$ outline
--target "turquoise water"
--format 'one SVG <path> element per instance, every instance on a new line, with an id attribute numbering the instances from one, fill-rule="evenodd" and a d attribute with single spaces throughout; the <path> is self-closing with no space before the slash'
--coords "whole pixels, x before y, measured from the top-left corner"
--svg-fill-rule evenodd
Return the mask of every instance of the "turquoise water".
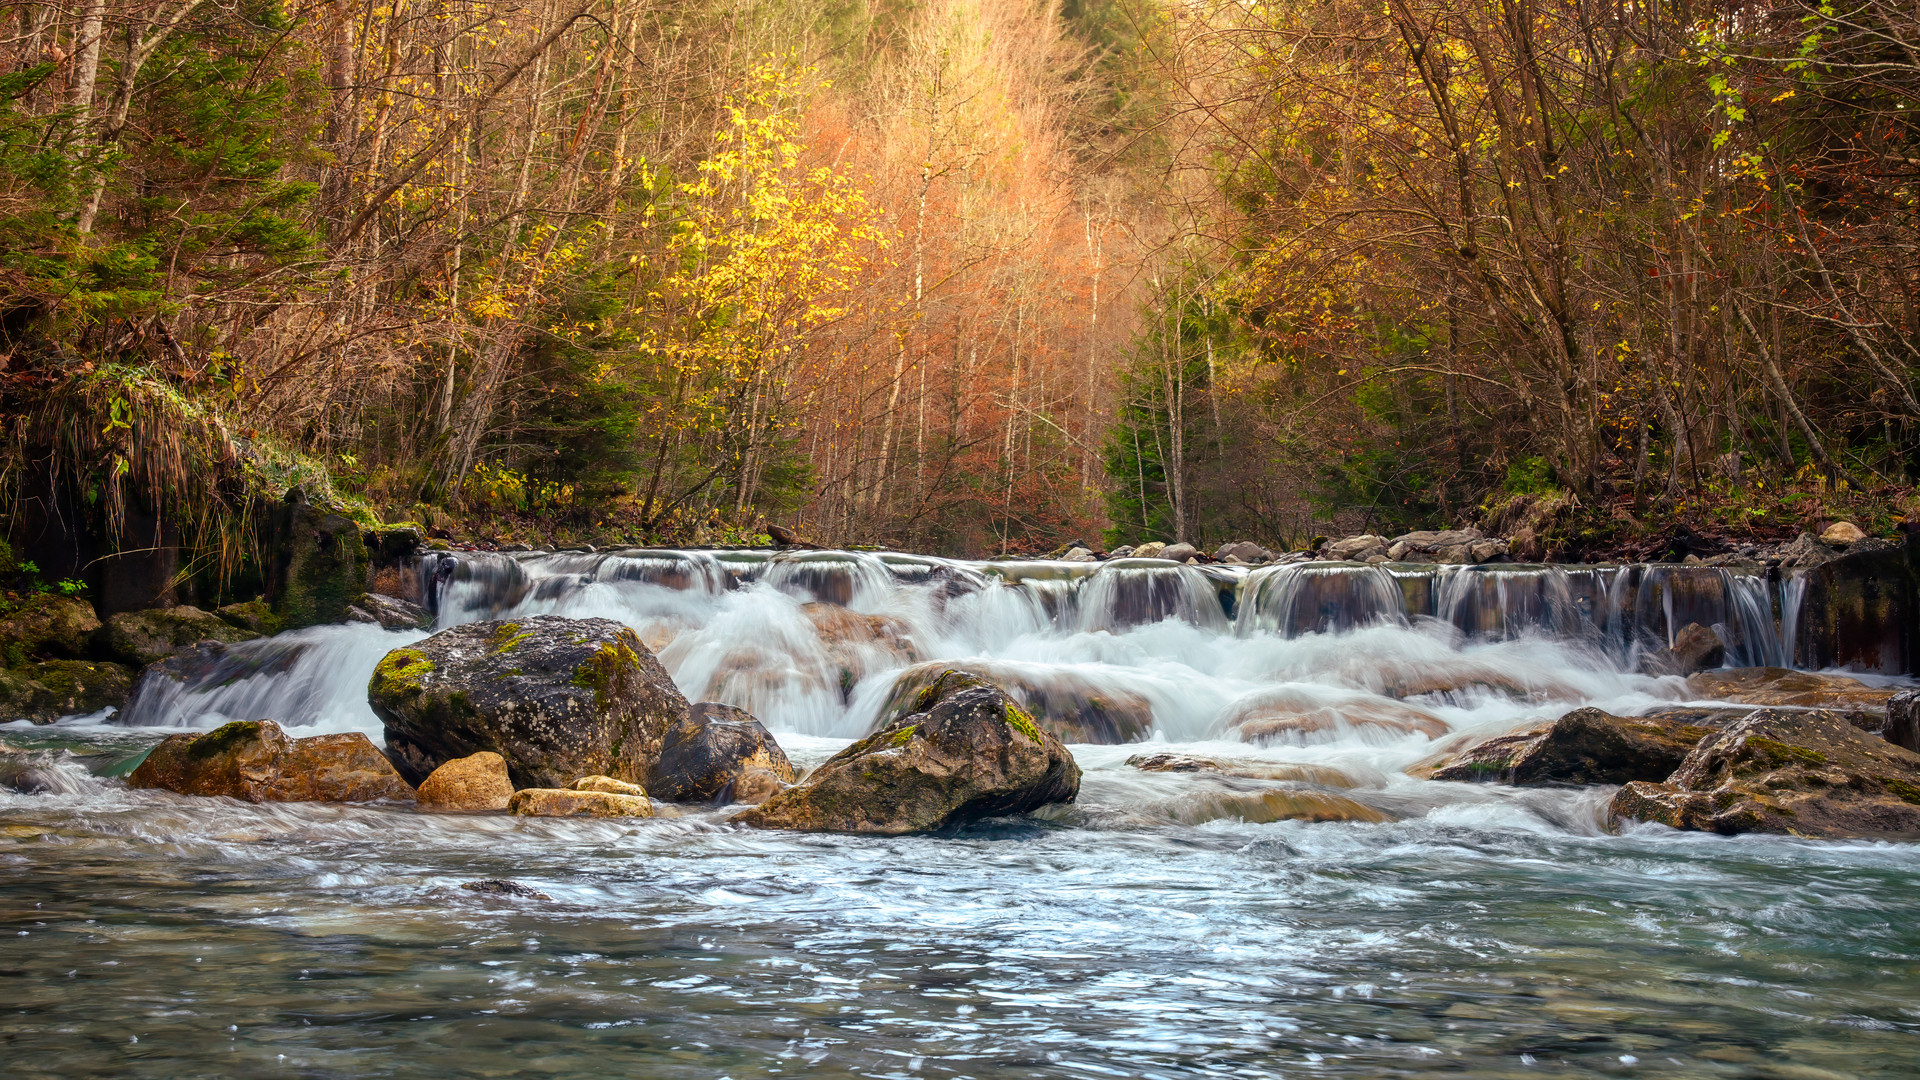
<path id="1" fill-rule="evenodd" d="M 1119 747 L 1075 747 L 1088 776 L 1079 807 L 1049 820 L 988 823 L 953 837 L 883 839 L 746 832 L 707 815 L 613 823 L 423 814 L 401 808 L 242 804 L 126 790 L 110 773 L 158 734 L 5 725 L 0 745 L 39 747 L 40 794 L 0 793 L 0 1059 L 8 1076 L 635 1077 L 1385 1077 L 1414 1076 L 1914 1077 L 1920 1065 L 1920 845 L 1684 836 L 1656 828 L 1608 837 L 1596 825 L 1606 790 L 1528 792 L 1409 782 L 1347 793 L 1402 820 L 1380 823 L 1233 820 L 1218 814 L 1263 784 L 1202 776 L 1138 774 Z M 507 877 L 547 893 L 549 901 L 480 895 L 460 884 Z M 782 736 L 804 763 L 839 743 Z"/>

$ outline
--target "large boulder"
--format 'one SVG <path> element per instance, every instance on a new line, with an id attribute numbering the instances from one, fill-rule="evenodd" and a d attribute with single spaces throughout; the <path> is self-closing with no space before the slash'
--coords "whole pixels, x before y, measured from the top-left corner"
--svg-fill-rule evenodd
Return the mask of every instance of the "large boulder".
<path id="1" fill-rule="evenodd" d="M 1431 775 L 1434 780 L 1496 782 L 1525 786 L 1553 784 L 1622 784 L 1636 780 L 1664 780 L 1680 766 L 1699 741 L 1714 732 L 1712 728 L 1674 720 L 1615 716 L 1591 707 L 1567 713 L 1543 730 L 1521 732 L 1493 738 L 1467 749 Z"/>
<path id="2" fill-rule="evenodd" d="M 17 666 L 36 656 L 78 658 L 86 655 L 93 636 L 101 626 L 91 605 L 79 599 L 51 594 L 33 594 L 20 601 L 0 616 L 0 648 L 7 666 Z"/>
<path id="3" fill-rule="evenodd" d="M 653 796 L 674 803 L 697 803 L 759 801 L 797 780 L 795 770 L 783 750 L 757 719 L 743 710 L 713 701 L 691 705 L 688 715 L 669 730 L 647 786 Z M 736 796 L 750 793 L 759 798 L 749 799 Z"/>
<path id="4" fill-rule="evenodd" d="M 295 487 L 269 517 L 266 540 L 271 555 L 264 569 L 275 631 L 345 622 L 353 602 L 367 587 L 371 557 L 360 525 L 336 510 L 311 503 L 302 489 Z"/>
<path id="5" fill-rule="evenodd" d="M 558 788 L 585 774 L 603 774 L 638 784 L 649 777 L 667 731 L 687 714 L 688 705 L 658 661 L 631 629 L 611 620 L 538 616 L 516 621 L 491 621 L 458 626 L 388 654 L 378 665 L 369 686 L 369 703 L 384 723 L 389 752 L 405 776 L 421 779 L 447 761 L 488 750 L 503 755 L 516 788 Z"/>
<path id="6" fill-rule="evenodd" d="M 1608 807 L 1610 823 L 1632 820 L 1659 822 L 1676 828 L 1731 834 L 1761 832 L 1817 837 L 1920 837 L 1920 755 L 1859 730 L 1843 716 L 1829 711 L 1789 712 L 1763 709 L 1702 740 L 1665 783 L 1633 782 L 1620 789 Z"/>
<path id="7" fill-rule="evenodd" d="M 177 734 L 158 745 L 127 778 L 132 788 L 156 788 L 194 796 L 226 796 L 250 802 L 355 802 L 414 799 L 414 791 L 366 736 L 357 732 L 293 739 L 274 720 L 236 721 L 204 734 Z"/>
<path id="8" fill-rule="evenodd" d="M 497 753 L 484 751 L 479 753 L 447 762 L 438 767 L 417 787 L 417 800 L 422 806 L 440 810 L 461 811 L 504 810 L 508 808 L 513 789 L 505 760 Z"/>
<path id="9" fill-rule="evenodd" d="M 126 702 L 133 682 L 133 670 L 115 663 L 78 660 L 45 660 L 25 663 L 0 672 L 0 722 L 25 719 L 37 724 L 51 723 L 63 716 L 95 712 L 110 707 L 120 707 Z"/>
<path id="10" fill-rule="evenodd" d="M 259 637 L 257 633 L 242 629 L 211 613 L 192 606 L 179 605 L 171 608 L 123 612 L 109 616 L 103 633 L 105 645 L 114 656 L 136 665 L 143 666 L 165 660 L 205 640 L 229 644 Z"/>
<path id="11" fill-rule="evenodd" d="M 1045 732 L 1003 690 L 970 673 L 950 670 L 919 695 L 911 711 L 899 716 L 822 764 L 799 784 L 736 816 L 733 820 L 758 827 L 899 835 L 955 827 L 981 818 L 1030 812 L 1053 803 L 1073 802 L 1079 792 L 1080 770 L 1064 746 Z"/>

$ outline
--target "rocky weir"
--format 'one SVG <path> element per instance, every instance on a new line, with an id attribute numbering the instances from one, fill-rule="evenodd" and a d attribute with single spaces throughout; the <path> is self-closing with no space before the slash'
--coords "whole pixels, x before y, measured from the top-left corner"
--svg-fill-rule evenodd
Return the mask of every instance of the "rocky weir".
<path id="1" fill-rule="evenodd" d="M 1912 547 L 1858 538 L 1679 563 L 1576 567 L 1514 563 L 1508 542 L 1466 530 L 1325 541 L 1309 553 L 1279 554 L 1245 543 L 1205 553 L 1151 545 L 1099 557 L 1079 548 L 1056 560 L 970 562 L 885 553 L 652 550 L 494 553 L 414 552 L 384 568 L 370 554 L 395 545 L 371 534 L 326 593 L 344 598 L 336 623 L 271 633 L 294 609 L 265 597 L 251 609 L 209 612 L 183 605 L 94 617 L 78 602 L 47 599 L 16 617 L 22 665 L 110 664 L 132 691 L 112 725 L 171 727 L 271 720 L 287 730 L 358 728 L 382 749 L 403 784 L 449 793 L 419 803 L 467 812 L 543 805 L 598 817 L 646 805 L 766 805 L 735 820 L 860 831 L 950 829 L 980 816 L 969 805 L 1025 812 L 1070 800 L 967 791 L 963 776 L 918 809 L 820 809 L 847 754 L 919 761 L 908 773 L 960 775 L 954 746 L 926 742 L 928 695 L 957 671 L 997 694 L 1051 746 L 1223 740 L 1302 762 L 1299 781 L 1271 780 L 1287 797 L 1245 812 L 1283 818 L 1295 796 L 1307 817 L 1400 775 L 1429 781 L 1571 786 L 1666 782 L 1699 743 L 1764 705 L 1807 717 L 1811 732 L 1829 712 L 1870 738 L 1912 726 L 1886 704 L 1911 666 L 1916 559 Z M 796 769 L 781 744 L 799 738 L 856 739 L 838 755 Z M 1405 813 L 1384 795 L 1350 819 Z M 496 759 L 506 781 L 455 778 Z M 1849 656 L 1853 675 L 1805 670 Z M 1595 816 L 1615 829 L 1642 817 L 1612 812 Z M 880 736 L 911 731 L 898 749 Z"/>

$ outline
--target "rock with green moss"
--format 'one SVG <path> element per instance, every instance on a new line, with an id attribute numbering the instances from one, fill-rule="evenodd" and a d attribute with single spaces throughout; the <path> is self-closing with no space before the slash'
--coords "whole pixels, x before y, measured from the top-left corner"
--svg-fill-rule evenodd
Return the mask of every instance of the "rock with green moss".
<path id="1" fill-rule="evenodd" d="M 367 587 L 371 558 L 361 526 L 342 512 L 308 502 L 304 492 L 295 487 L 271 516 L 268 533 L 270 550 L 266 578 L 276 631 L 347 621 L 349 609 Z"/>
<path id="2" fill-rule="evenodd" d="M 1920 755 L 1861 731 L 1843 715 L 1832 711 L 1791 712 L 1764 708 L 1701 741 L 1665 783 L 1633 782 L 1620 789 L 1608 806 L 1612 825 L 1631 820 L 1657 822 L 1681 829 L 1732 834 L 1758 832 L 1817 837 L 1920 837 Z"/>
<path id="3" fill-rule="evenodd" d="M 31 594 L 9 607 L 0 617 L 0 654 L 6 665 L 18 665 L 32 658 L 49 656 L 74 658 L 85 656 L 100 624 L 91 605 L 79 599 L 51 594 Z"/>
<path id="4" fill-rule="evenodd" d="M 192 606 L 181 605 L 169 608 L 122 612 L 109 617 L 102 635 L 107 649 L 117 658 L 142 666 L 163 661 L 205 640 L 228 644 L 259 638 L 259 634 L 235 626 L 211 613 Z"/>
<path id="5" fill-rule="evenodd" d="M 0 672 L 0 721 L 25 719 L 37 724 L 51 723 L 63 716 L 96 712 L 109 707 L 121 707 L 126 701 L 133 683 L 133 670 L 116 663 L 79 660 L 47 660 L 28 662 Z"/>
<path id="6" fill-rule="evenodd" d="M 579 776 L 599 774 L 644 785 L 657 759 L 667 730 L 686 716 L 688 705 L 662 666 L 631 629 L 611 620 L 536 616 L 521 620 L 474 623 L 449 629 L 385 656 L 369 684 L 369 702 L 384 724 L 390 756 L 409 779 L 423 778 L 444 762 L 487 750 L 505 757 L 515 788 L 562 788 Z"/>
<path id="7" fill-rule="evenodd" d="M 662 751 L 647 787 L 655 797 L 675 803 L 760 802 L 796 779 L 796 772 L 783 750 L 760 722 L 745 710 L 715 702 L 700 702 L 690 707 L 688 716 L 667 732 Z"/>
<path id="8" fill-rule="evenodd" d="M 216 617 L 239 629 L 258 634 L 268 634 L 274 623 L 271 607 L 263 597 L 255 600 L 224 605 L 215 610 Z"/>
<path id="9" fill-rule="evenodd" d="M 205 734 L 177 734 L 160 743 L 128 777 L 128 787 L 162 789 L 185 795 L 230 797 L 250 802 L 358 802 L 415 799 L 414 791 L 365 735 L 355 732 L 294 739 L 272 720 L 232 722 Z"/>
<path id="10" fill-rule="evenodd" d="M 1614 716 L 1596 708 L 1583 708 L 1567 713 L 1546 728 L 1496 737 L 1469 748 L 1433 773 L 1433 780 L 1505 783 L 1526 786 L 1553 784 L 1622 784 L 1637 780 L 1662 781 L 1678 769 L 1695 746 L 1715 729 L 1678 718 Z"/>
<path id="11" fill-rule="evenodd" d="M 969 672 L 947 671 L 923 690 L 908 710 L 814 770 L 805 781 L 736 816 L 733 820 L 758 827 L 896 835 L 950 829 L 983 818 L 1027 813 L 1051 804 L 1071 802 L 1077 797 L 1081 773 L 1069 752 L 1000 688 Z"/>

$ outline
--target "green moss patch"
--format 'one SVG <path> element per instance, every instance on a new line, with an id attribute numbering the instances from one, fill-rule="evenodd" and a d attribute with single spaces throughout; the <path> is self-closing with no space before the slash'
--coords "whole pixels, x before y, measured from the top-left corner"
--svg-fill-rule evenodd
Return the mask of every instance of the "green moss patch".
<path id="1" fill-rule="evenodd" d="M 608 690 L 613 686 L 623 669 L 636 670 L 641 666 L 639 656 L 625 641 L 616 639 L 598 649 L 586 660 L 577 667 L 572 682 L 576 686 L 594 691 L 596 708 L 605 709 Z"/>
<path id="2" fill-rule="evenodd" d="M 1888 777 L 1876 777 L 1883 787 L 1890 793 L 1911 804 L 1920 805 L 1920 786 L 1910 782 Z"/>
<path id="3" fill-rule="evenodd" d="M 434 666 L 422 651 L 415 649 L 400 649 L 389 653 L 377 665 L 373 680 L 373 691 L 377 697 L 401 697 L 422 691 L 421 679 L 434 670 Z"/>
<path id="4" fill-rule="evenodd" d="M 1746 739 L 1746 746 L 1757 755 L 1767 768 L 1777 768 L 1792 765 L 1810 768 L 1817 768 L 1828 763 L 1828 757 L 1820 752 L 1790 745 L 1755 735 Z"/>
<path id="5" fill-rule="evenodd" d="M 531 631 L 521 631 L 518 624 L 509 622 L 500 624 L 489 639 L 489 650 L 491 654 L 496 655 L 509 651 L 532 635 Z"/>
<path id="6" fill-rule="evenodd" d="M 225 755 L 244 743 L 261 737 L 262 721 L 235 721 L 222 726 L 194 740 L 187 748 L 187 754 L 191 759 L 202 760 Z"/>
<path id="7" fill-rule="evenodd" d="M 1006 706 L 1005 715 L 1006 723 L 1037 744 L 1043 744 L 1042 735 L 1032 716 L 1009 700 Z"/>

